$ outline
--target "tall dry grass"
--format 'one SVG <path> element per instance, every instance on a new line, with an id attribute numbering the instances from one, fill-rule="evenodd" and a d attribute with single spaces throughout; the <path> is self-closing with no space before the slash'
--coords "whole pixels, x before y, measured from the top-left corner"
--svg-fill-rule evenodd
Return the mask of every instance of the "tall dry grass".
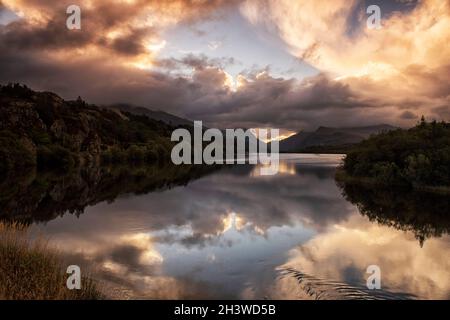
<path id="1" fill-rule="evenodd" d="M 82 285 L 80 290 L 69 290 L 66 286 L 66 282 L 69 275 L 65 273 L 65 267 L 63 261 L 56 251 L 50 248 L 45 240 L 31 240 L 28 233 L 26 226 L 15 223 L 0 223 L 0 299 L 27 300 L 48 300 L 101 299 L 102 295 L 96 283 L 88 277 L 82 277 Z"/>

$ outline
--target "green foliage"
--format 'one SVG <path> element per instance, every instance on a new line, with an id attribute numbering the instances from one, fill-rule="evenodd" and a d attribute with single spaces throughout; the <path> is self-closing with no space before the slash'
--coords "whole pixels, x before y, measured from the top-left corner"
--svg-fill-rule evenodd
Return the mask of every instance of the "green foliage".
<path id="1" fill-rule="evenodd" d="M 5 172 L 14 169 L 18 169 L 35 165 L 35 159 L 31 151 L 25 147 L 23 143 L 21 142 L 20 137 L 14 134 L 7 130 L 2 130 L 0 133 L 0 172 Z"/>
<path id="2" fill-rule="evenodd" d="M 91 162 L 100 159 L 107 163 L 143 162 L 148 163 L 160 162 L 169 159 L 172 145 L 170 138 L 173 128 L 165 123 L 140 115 L 136 115 L 100 108 L 93 105 L 89 105 L 80 98 L 75 101 L 65 101 L 53 93 L 47 92 L 35 92 L 25 86 L 17 84 L 12 84 L 5 86 L 0 86 L 0 115 L 5 115 L 0 121 L 0 127 L 8 129 L 8 134 L 3 134 L 0 140 L 0 172 L 5 173 L 9 170 L 21 167 L 27 164 L 36 164 L 41 168 L 68 168 L 77 163 L 78 159 Z M 27 149 L 21 141 L 30 141 Z M 21 118 L 20 123 L 9 119 Z"/>
<path id="3" fill-rule="evenodd" d="M 416 127 L 406 130 L 400 129 L 373 136 L 357 145 L 348 153 L 343 166 L 346 173 L 354 177 L 368 177 L 374 179 L 377 183 L 414 186 L 450 186 L 450 124 L 443 122 L 439 123 L 435 122 L 428 123 L 423 119 Z"/>
<path id="4" fill-rule="evenodd" d="M 114 146 L 103 152 L 102 151 L 101 158 L 102 162 L 106 164 L 114 164 L 130 162 L 137 163 L 146 163 L 150 164 L 157 163 L 161 163 L 168 159 L 171 151 L 171 144 L 162 139 L 161 141 L 150 142 L 145 144 L 134 144 L 125 149 L 118 146 Z"/>

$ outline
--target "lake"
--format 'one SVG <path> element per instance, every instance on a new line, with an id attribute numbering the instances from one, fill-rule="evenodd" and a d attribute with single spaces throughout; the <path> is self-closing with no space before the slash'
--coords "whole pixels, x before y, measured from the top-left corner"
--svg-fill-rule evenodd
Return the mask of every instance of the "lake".
<path id="1" fill-rule="evenodd" d="M 133 183 L 127 181 L 126 170 L 106 183 L 102 174 L 85 172 L 69 177 L 48 176 L 28 178 L 17 184 L 9 199 L 2 202 L 4 214 L 2 218 L 14 216 L 30 222 L 33 236 L 44 237 L 62 253 L 68 263 L 79 265 L 82 271 L 102 281 L 102 286 L 111 298 L 154 299 L 271 299 L 423 298 L 450 299 L 450 248 L 449 225 L 448 198 L 382 190 L 375 191 L 356 187 L 344 188 L 336 183 L 334 175 L 343 155 L 282 154 L 279 174 L 272 176 L 260 176 L 258 166 L 236 165 L 198 174 L 188 173 L 192 177 L 171 183 L 164 180 L 167 174 L 157 169 L 153 172 L 154 185 L 144 178 L 148 172 L 133 174 Z M 381 273 L 381 290 L 367 290 L 366 281 L 370 274 L 365 271 L 371 265 L 379 266 Z"/>

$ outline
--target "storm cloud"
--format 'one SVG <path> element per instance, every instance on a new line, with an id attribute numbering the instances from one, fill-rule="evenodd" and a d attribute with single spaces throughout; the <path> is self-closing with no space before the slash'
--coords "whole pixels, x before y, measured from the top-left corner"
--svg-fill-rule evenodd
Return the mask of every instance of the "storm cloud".
<path id="1" fill-rule="evenodd" d="M 35 89 L 53 91 L 67 99 L 73 99 L 80 95 L 90 103 L 109 104 L 124 102 L 165 111 L 194 120 L 202 120 L 209 126 L 221 127 L 276 127 L 289 130 L 312 129 L 320 125 L 347 126 L 380 123 L 389 123 L 401 126 L 411 126 L 422 115 L 440 120 L 449 120 L 450 98 L 450 68 L 447 43 L 450 38 L 450 1 L 426 0 L 405 11 L 393 13 L 385 18 L 383 29 L 379 31 L 366 30 L 359 25 L 352 34 L 348 32 L 351 16 L 360 5 L 358 1 L 327 3 L 329 11 L 316 11 L 318 4 L 278 1 L 137 1 L 79 1 L 82 12 L 82 30 L 68 30 L 65 26 L 67 1 L 3 1 L 3 11 L 16 18 L 3 24 L 5 14 L 0 17 L 0 83 L 21 82 Z M 174 28 L 192 28 L 204 21 L 222 19 L 222 13 L 233 10 L 244 16 L 259 31 L 266 28 L 286 46 L 294 58 L 305 61 L 317 69 L 316 75 L 299 78 L 274 75 L 271 66 L 243 66 L 240 74 L 232 76 L 228 71 L 230 66 L 240 67 L 239 52 L 235 56 L 209 57 L 207 53 L 187 53 L 181 58 L 159 56 L 160 49 L 168 45 L 165 32 Z M 413 24 L 418 26 L 414 31 L 406 32 Z M 306 23 L 311 23 L 311 28 L 303 28 Z"/>

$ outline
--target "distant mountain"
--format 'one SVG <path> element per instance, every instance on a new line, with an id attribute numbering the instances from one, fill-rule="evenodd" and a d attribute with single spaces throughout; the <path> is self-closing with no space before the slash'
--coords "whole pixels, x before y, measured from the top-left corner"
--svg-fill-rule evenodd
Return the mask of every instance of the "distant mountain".
<path id="1" fill-rule="evenodd" d="M 280 152 L 298 152 L 307 150 L 331 148 L 338 146 L 348 146 L 359 142 L 369 137 L 373 134 L 377 134 L 386 131 L 396 129 L 396 127 L 385 124 L 378 125 L 359 127 L 338 128 L 326 127 L 319 127 L 315 132 L 310 132 L 302 131 L 284 140 L 280 141 Z"/>
<path id="2" fill-rule="evenodd" d="M 171 114 L 160 110 L 155 111 L 144 107 L 129 104 L 121 103 L 117 104 L 106 106 L 106 108 L 123 112 L 130 113 L 136 115 L 144 115 L 153 120 L 161 121 L 164 123 L 173 127 L 181 126 L 186 127 L 193 127 L 195 121 L 188 120 Z M 249 148 L 249 142 L 255 143 L 259 147 L 260 142 L 263 146 L 267 143 L 260 141 L 255 135 L 251 135 L 250 139 L 246 139 L 245 148 L 248 152 Z M 203 125 L 203 130 L 207 130 L 209 128 Z M 225 136 L 225 130 L 221 130 L 224 136 Z M 243 128 L 244 131 L 248 129 Z"/>
<path id="3" fill-rule="evenodd" d="M 107 108 L 119 110 L 123 112 L 127 112 L 136 115 L 144 115 L 151 119 L 164 122 L 164 123 L 174 127 L 181 126 L 193 126 L 193 121 L 188 120 L 171 114 L 163 111 L 157 110 L 152 110 L 144 107 L 127 104 L 117 104 L 106 106 Z"/>

